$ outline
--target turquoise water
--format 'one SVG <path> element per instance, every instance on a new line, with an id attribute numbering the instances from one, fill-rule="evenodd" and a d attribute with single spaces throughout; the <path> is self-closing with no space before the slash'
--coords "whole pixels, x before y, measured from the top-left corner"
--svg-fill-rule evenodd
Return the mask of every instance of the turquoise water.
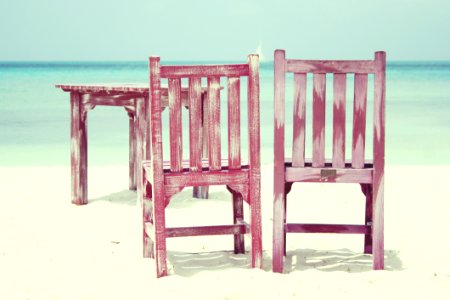
<path id="1" fill-rule="evenodd" d="M 55 165 L 70 165 L 70 125 L 69 94 L 53 87 L 58 83 L 85 83 L 146 82 L 148 77 L 147 63 L 141 62 L 0 62 L 0 166 Z M 414 164 L 450 164 L 450 62 L 389 62 L 387 70 L 386 147 L 386 156 L 387 164 L 395 165 Z M 122 108 L 98 107 L 89 113 L 89 165 L 128 164 L 128 117 Z M 272 162 L 273 130 L 273 64 L 263 62 L 260 67 L 261 89 L 261 129 L 262 163 Z M 289 77 L 286 97 L 287 107 L 291 104 L 292 85 Z M 326 153 L 331 153 L 330 140 L 332 131 L 327 128 Z M 286 108 L 287 123 L 291 122 L 291 109 Z M 327 96 L 331 94 L 332 81 L 327 83 Z M 327 105 L 327 118 L 331 118 L 331 105 Z M 369 130 L 367 148 L 371 147 L 371 134 Z M 352 78 L 349 78 L 347 91 L 351 90 Z M 350 95 L 347 102 L 350 110 L 352 97 Z M 371 93 L 369 93 L 367 106 L 371 105 Z M 310 134 L 307 130 L 307 144 L 310 143 Z M 349 129 L 347 135 L 349 146 L 351 135 Z M 222 114 L 222 120 L 225 125 L 226 115 Z M 287 131 L 286 136 L 290 138 L 291 132 Z M 227 143 L 224 137 L 222 142 Z M 221 135 L 225 137 L 226 131 Z M 287 137 L 288 147 L 290 142 Z"/>

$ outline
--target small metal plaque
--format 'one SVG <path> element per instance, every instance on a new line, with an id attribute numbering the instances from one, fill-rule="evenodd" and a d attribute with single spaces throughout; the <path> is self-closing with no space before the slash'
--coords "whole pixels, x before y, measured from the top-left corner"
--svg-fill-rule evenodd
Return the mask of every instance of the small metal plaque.
<path id="1" fill-rule="evenodd" d="M 321 169 L 320 176 L 323 178 L 336 178 L 336 169 Z"/>

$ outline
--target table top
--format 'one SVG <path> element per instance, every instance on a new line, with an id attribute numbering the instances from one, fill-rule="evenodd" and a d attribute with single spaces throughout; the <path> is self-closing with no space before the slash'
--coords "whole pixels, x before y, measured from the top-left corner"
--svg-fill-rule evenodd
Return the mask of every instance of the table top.
<path id="1" fill-rule="evenodd" d="M 118 93 L 116 92 L 127 93 L 131 92 L 134 93 L 149 93 L 149 83 L 105 83 L 103 84 L 57 84 L 55 87 L 67 92 L 82 92 L 86 93 L 105 92 Z"/>
<path id="2" fill-rule="evenodd" d="M 55 87 L 61 89 L 66 92 L 94 93 L 116 93 L 133 93 L 148 94 L 149 90 L 149 83 L 112 83 L 92 84 L 56 84 Z M 162 84 L 163 96 L 167 94 L 167 84 Z M 188 93 L 188 87 L 182 85 L 181 90 L 183 94 Z M 206 93 L 207 89 L 205 86 L 201 88 L 202 93 Z M 224 89 L 221 85 L 220 90 Z"/>

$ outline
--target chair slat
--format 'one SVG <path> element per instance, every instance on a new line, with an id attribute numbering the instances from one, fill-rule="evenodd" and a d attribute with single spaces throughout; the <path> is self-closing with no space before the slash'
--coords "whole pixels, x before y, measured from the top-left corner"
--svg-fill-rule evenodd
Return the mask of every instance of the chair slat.
<path id="1" fill-rule="evenodd" d="M 169 107 L 170 134 L 170 151 L 171 171 L 175 172 L 179 172 L 182 168 L 182 137 L 181 102 L 181 79 L 168 79 Z"/>
<path id="2" fill-rule="evenodd" d="M 249 76 L 249 69 L 248 64 L 236 64 L 232 65 L 214 65 L 192 66 L 161 66 L 161 78 L 175 78 L 198 77 L 216 77 L 225 76 L 229 77 L 238 76 Z"/>
<path id="3" fill-rule="evenodd" d="M 201 87 L 201 78 L 197 77 L 195 78 L 189 78 L 189 114 L 190 150 L 190 167 L 191 171 L 202 171 L 202 139 L 201 120 L 202 110 Z"/>
<path id="4" fill-rule="evenodd" d="M 229 158 L 229 169 L 235 169 L 240 168 L 241 164 L 240 141 L 240 81 L 239 77 L 229 77 L 228 80 L 228 144 L 229 148 L 228 152 Z"/>
<path id="5" fill-rule="evenodd" d="M 314 74 L 313 80 L 314 80 L 313 87 L 314 85 L 313 96 L 313 147 L 312 160 L 313 167 L 323 167 L 325 163 L 325 104 L 326 82 L 326 74 Z"/>
<path id="6" fill-rule="evenodd" d="M 293 166 L 304 166 L 305 160 L 305 122 L 306 100 L 306 73 L 294 73 L 294 98 L 293 135 L 292 162 Z"/>
<path id="7" fill-rule="evenodd" d="M 208 77 L 208 119 L 209 141 L 209 158 L 210 170 L 217 170 L 221 168 L 221 148 L 220 125 L 220 77 L 213 76 L 215 77 Z"/>
<path id="8" fill-rule="evenodd" d="M 369 60 L 345 61 L 333 60 L 329 61 L 307 60 L 292 60 L 287 60 L 286 66 L 287 68 L 287 72 L 302 73 L 359 73 L 375 73 L 375 66 L 374 61 Z"/>
<path id="9" fill-rule="evenodd" d="M 366 123 L 366 114 L 367 92 L 367 84 L 368 74 L 355 74 L 354 86 L 355 90 L 354 95 L 353 131 L 352 154 L 352 168 L 363 168 L 364 166 L 365 135 Z"/>
<path id="10" fill-rule="evenodd" d="M 333 153 L 332 164 L 334 168 L 343 168 L 345 165 L 345 128 L 346 120 L 345 122 L 346 110 L 346 74 L 334 74 L 334 89 L 333 96 L 334 94 L 333 107 Z"/>

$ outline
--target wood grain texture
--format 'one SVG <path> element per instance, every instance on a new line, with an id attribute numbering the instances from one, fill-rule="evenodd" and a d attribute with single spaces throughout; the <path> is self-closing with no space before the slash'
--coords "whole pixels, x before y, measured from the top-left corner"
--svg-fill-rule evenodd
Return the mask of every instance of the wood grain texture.
<path id="1" fill-rule="evenodd" d="M 261 175 L 260 172 L 260 106 L 259 59 L 259 55 L 248 55 L 249 72 L 247 93 L 248 91 L 248 123 L 249 145 L 249 197 L 248 202 L 250 205 L 251 243 L 252 247 L 251 256 L 251 266 L 254 268 L 262 268 L 262 234 L 260 182 Z"/>
<path id="2" fill-rule="evenodd" d="M 195 172 L 171 173 L 165 174 L 165 184 L 172 186 L 183 186 L 185 187 L 190 186 L 223 185 L 227 185 L 243 183 L 248 184 L 248 178 L 249 174 L 248 170 L 240 169 L 238 170 L 229 170 L 205 171 L 201 173 Z"/>
<path id="3" fill-rule="evenodd" d="M 136 128 L 135 132 L 136 142 L 136 157 L 137 167 L 136 171 L 137 183 L 137 196 L 141 204 L 143 199 L 144 194 L 142 178 L 143 178 L 143 169 L 141 165 L 141 162 L 147 159 L 149 159 L 146 155 L 146 139 L 149 137 L 146 134 L 146 124 L 149 119 L 147 115 L 146 107 L 146 103 L 145 103 L 148 99 L 142 98 L 136 99 L 136 119 L 135 124 Z"/>
<path id="4" fill-rule="evenodd" d="M 373 227 L 372 231 L 373 241 L 373 251 L 374 269 L 384 269 L 384 176 L 385 154 L 385 82 L 386 56 L 385 52 L 376 52 L 375 57 L 376 71 L 374 85 L 374 140 L 373 144 L 374 150 L 374 169 L 373 192 Z"/>
<path id="5" fill-rule="evenodd" d="M 241 193 L 229 188 L 228 190 L 232 193 L 233 209 L 233 224 L 244 224 L 244 216 L 243 197 L 247 197 L 248 193 L 244 196 Z M 234 234 L 234 254 L 245 254 L 245 243 L 244 236 L 242 233 Z"/>
<path id="6" fill-rule="evenodd" d="M 96 106 L 98 105 L 105 106 L 122 106 L 135 107 L 135 98 L 140 97 L 146 93 L 136 93 L 134 92 L 122 94 L 118 93 L 111 94 L 107 94 L 103 93 L 93 93 L 83 94 L 83 104 L 87 105 L 88 104 Z"/>
<path id="7" fill-rule="evenodd" d="M 334 74 L 333 107 L 333 155 L 332 159 L 333 163 L 333 167 L 338 168 L 343 168 L 345 165 L 345 145 L 346 105 L 346 74 Z"/>
<path id="8" fill-rule="evenodd" d="M 323 167 L 325 162 L 325 119 L 326 77 L 324 73 L 314 74 L 313 93 L 313 149 L 312 153 L 313 165 L 315 167 Z"/>
<path id="9" fill-rule="evenodd" d="M 159 57 L 150 57 L 149 65 L 150 71 L 150 105 L 151 117 L 150 122 L 151 150 L 153 177 L 152 188 L 153 186 L 153 212 L 155 228 L 155 256 L 157 272 L 157 277 L 167 276 L 166 249 L 165 220 L 165 208 L 166 204 L 164 184 L 163 164 L 162 141 L 161 105 L 160 98 L 160 61 Z"/>
<path id="10" fill-rule="evenodd" d="M 215 235 L 244 234 L 249 232 L 249 226 L 245 224 L 238 224 L 234 225 L 213 225 L 207 226 L 185 227 L 171 228 L 167 228 L 167 237 L 175 237 L 196 236 Z"/>
<path id="11" fill-rule="evenodd" d="M 295 166 L 304 166 L 305 160 L 305 131 L 306 109 L 306 73 L 294 73 L 294 105 L 293 128 L 292 164 Z"/>
<path id="12" fill-rule="evenodd" d="M 58 84 L 56 87 L 71 93 L 71 99 L 75 95 L 76 99 L 75 102 L 71 100 L 71 164 L 72 174 L 71 182 L 73 189 L 71 197 L 72 202 L 76 204 L 87 204 L 87 125 L 86 120 L 87 112 L 93 109 L 97 106 L 117 106 L 124 107 L 127 112 L 136 116 L 135 121 L 135 132 L 136 141 L 133 141 L 133 130 L 130 126 L 130 153 L 129 157 L 130 161 L 130 189 L 139 189 L 140 181 L 133 178 L 131 169 L 134 165 L 137 178 L 140 178 L 140 163 L 143 158 L 150 158 L 150 136 L 145 133 L 150 131 L 149 121 L 145 121 L 150 118 L 149 91 L 149 84 L 133 84 L 120 83 L 116 84 Z M 169 104 L 168 95 L 168 88 L 162 86 L 159 91 L 161 106 L 166 108 Z M 181 88 L 181 100 L 183 106 L 189 107 L 188 92 L 188 88 Z M 138 101 L 145 101 L 144 108 L 139 115 L 137 111 Z M 144 127 L 140 129 L 142 134 L 137 134 L 138 130 L 137 119 L 141 119 Z M 201 88 L 201 97 L 206 98 L 206 88 Z M 137 138 L 142 138 L 142 144 L 138 146 L 134 146 L 137 142 Z M 134 164 L 131 160 L 133 156 L 133 146 L 136 152 Z M 144 149 L 144 152 L 138 156 L 139 149 Z M 137 197 L 141 199 L 139 191 Z"/>
<path id="13" fill-rule="evenodd" d="M 356 61 L 347 60 L 343 61 L 335 60 L 298 60 L 290 59 L 286 61 L 287 72 L 302 73 L 369 73 L 374 73 L 376 68 L 373 61 L 369 60 L 363 61 L 360 60 Z"/>
<path id="14" fill-rule="evenodd" d="M 130 112 L 128 112 L 129 120 L 129 189 L 131 190 L 135 190 L 136 188 L 136 174 L 137 168 L 136 163 L 137 165 L 136 154 L 136 138 L 135 129 L 136 131 L 135 117 L 134 113 Z"/>
<path id="15" fill-rule="evenodd" d="M 208 112 L 209 146 L 209 155 L 208 155 L 210 167 L 211 170 L 219 170 L 221 167 L 221 144 L 220 121 L 220 77 L 208 77 Z"/>
<path id="16" fill-rule="evenodd" d="M 352 183 L 371 183 L 373 179 L 373 169 L 349 169 L 345 168 L 339 169 L 326 168 L 306 167 L 302 168 L 296 167 L 286 167 L 286 172 L 285 176 L 287 182 L 329 182 Z M 322 170 L 336 170 L 336 177 L 331 177 L 323 176 Z"/>
<path id="17" fill-rule="evenodd" d="M 182 168 L 182 116 L 181 112 L 182 108 L 181 101 L 181 79 L 173 79 L 169 78 L 169 109 L 170 143 L 170 152 L 171 172 L 179 172 Z"/>
<path id="18" fill-rule="evenodd" d="M 364 166 L 365 154 L 364 156 L 365 146 L 366 116 L 367 96 L 367 81 L 368 77 L 367 74 L 355 74 L 354 89 L 354 101 L 353 124 L 352 154 L 352 168 L 361 168 Z"/>
<path id="19" fill-rule="evenodd" d="M 194 78 L 194 77 L 189 79 L 189 122 L 190 144 L 190 165 L 191 171 L 196 172 L 201 172 L 202 168 L 202 147 L 203 143 L 202 130 L 202 121 L 201 117 L 202 113 L 201 82 L 201 77 Z"/>
<path id="20" fill-rule="evenodd" d="M 370 231 L 370 227 L 363 225 L 354 225 L 332 224 L 309 224 L 291 223 L 286 225 L 286 232 L 307 233 L 333 233 L 356 234 L 366 234 Z"/>
<path id="21" fill-rule="evenodd" d="M 385 144 L 385 76 L 386 60 L 384 52 L 376 52 L 374 61 L 329 61 L 307 60 L 286 60 L 284 50 L 276 50 L 274 63 L 275 71 L 275 124 L 274 197 L 273 271 L 283 273 L 283 254 L 286 247 L 286 232 L 364 234 L 364 253 L 373 253 L 373 269 L 384 269 L 384 166 Z M 286 223 L 286 196 L 294 182 L 351 183 L 360 184 L 366 199 L 365 225 L 312 224 Z M 293 156 L 292 161 L 284 156 L 284 147 L 284 77 L 286 72 L 293 72 L 295 85 L 294 92 L 294 127 L 302 122 L 301 97 L 300 91 L 297 87 L 300 80 L 298 73 L 314 73 L 313 94 L 313 155 L 312 160 L 299 160 L 296 152 L 303 152 L 296 140 L 301 134 L 294 128 Z M 326 159 L 324 153 L 325 105 L 326 73 L 334 73 L 333 126 L 333 160 Z M 368 75 L 374 73 L 374 133 L 373 164 L 364 158 L 364 154 Z M 354 109 L 350 113 L 353 118 L 353 128 L 352 158 L 345 160 L 345 134 L 346 112 L 345 108 L 346 86 L 346 73 L 355 73 Z M 281 123 L 283 130 L 279 130 Z"/>
<path id="22" fill-rule="evenodd" d="M 373 203 L 372 199 L 373 191 L 372 184 L 361 184 L 361 187 L 362 191 L 366 198 L 365 209 L 365 225 L 370 227 L 371 228 L 372 228 L 373 220 Z M 373 252 L 372 234 L 372 230 L 371 230 L 365 234 L 364 241 L 364 253 L 367 254 L 372 254 Z"/>
<path id="23" fill-rule="evenodd" d="M 212 65 L 190 66 L 161 66 L 161 76 L 165 78 L 175 78 L 198 77 L 231 77 L 248 76 L 249 72 L 248 64 L 237 64 L 233 65 Z"/>
<path id="24" fill-rule="evenodd" d="M 240 148 L 241 150 L 240 139 L 240 81 L 239 77 L 229 77 L 227 85 L 228 85 L 228 151 L 229 165 L 230 169 L 235 169 L 240 168 L 241 162 L 241 155 Z"/>
<path id="25" fill-rule="evenodd" d="M 283 266 L 284 224 L 283 226 L 285 201 L 284 192 L 285 185 L 284 178 L 285 174 L 284 165 L 285 154 L 284 143 L 285 117 L 285 73 L 286 69 L 285 54 L 285 50 L 276 50 L 274 54 L 274 197 L 273 220 L 273 256 L 272 267 L 274 272 L 283 273 Z"/>
<path id="26" fill-rule="evenodd" d="M 71 106 L 71 182 L 71 198 L 73 204 L 82 205 L 88 203 L 87 194 L 87 138 L 86 117 L 82 109 L 80 92 L 71 92 L 70 96 Z"/>
<path id="27" fill-rule="evenodd" d="M 167 276 L 167 268 L 165 262 L 166 252 L 166 237 L 218 234 L 234 234 L 235 251 L 242 254 L 245 250 L 244 234 L 249 232 L 251 236 L 251 267 L 262 267 L 261 211 L 260 200 L 260 172 L 259 65 L 258 56 L 250 55 L 244 69 L 239 65 L 225 65 L 219 68 L 207 66 L 159 66 L 159 58 L 150 58 L 151 134 L 152 164 L 144 163 L 144 180 L 151 181 L 153 188 L 153 222 L 147 221 L 144 225 L 144 232 L 154 232 L 154 249 L 157 268 L 157 276 Z M 216 225 L 205 227 L 166 228 L 164 210 L 170 201 L 171 197 L 186 187 L 210 186 L 211 185 L 226 185 L 233 194 L 233 225 Z M 188 103 L 190 110 L 189 124 L 190 136 L 190 161 L 179 161 L 176 168 L 162 160 L 161 131 L 161 90 L 160 77 L 169 79 L 169 97 L 172 119 L 178 119 L 178 110 L 172 108 L 175 101 L 179 104 L 176 94 L 178 82 L 185 77 L 189 79 Z M 246 165 L 241 161 L 240 124 L 240 76 L 248 76 L 248 107 L 249 161 Z M 228 128 L 229 156 L 225 161 L 221 159 L 220 116 L 220 74 L 228 74 Z M 243 225 L 243 200 L 250 204 L 250 225 Z M 201 78 L 208 78 L 207 97 L 200 94 Z M 201 145 L 207 143 L 207 159 L 201 159 Z M 180 125 L 173 126 L 171 121 L 171 140 L 172 134 L 176 135 Z M 201 129 L 206 133 L 207 139 L 201 134 Z"/>

